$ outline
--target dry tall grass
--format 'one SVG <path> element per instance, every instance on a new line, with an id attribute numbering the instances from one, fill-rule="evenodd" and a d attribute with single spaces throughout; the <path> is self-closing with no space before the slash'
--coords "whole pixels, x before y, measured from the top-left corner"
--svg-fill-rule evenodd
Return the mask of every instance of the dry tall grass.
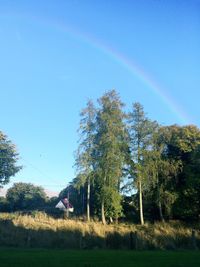
<path id="1" fill-rule="evenodd" d="M 164 223 L 146 224 L 143 226 L 132 224 L 123 224 L 103 225 L 99 222 L 84 222 L 80 220 L 65 219 L 55 219 L 43 213 L 39 212 L 33 215 L 26 215 L 12 214 L 4 213 L 0 214 L 0 246 L 39 247 L 46 247 L 84 249 L 100 248 L 123 249 L 196 249 L 200 248 L 200 232 L 198 226 L 195 231 L 195 237 L 192 233 L 193 228 L 185 225 L 178 222 Z"/>

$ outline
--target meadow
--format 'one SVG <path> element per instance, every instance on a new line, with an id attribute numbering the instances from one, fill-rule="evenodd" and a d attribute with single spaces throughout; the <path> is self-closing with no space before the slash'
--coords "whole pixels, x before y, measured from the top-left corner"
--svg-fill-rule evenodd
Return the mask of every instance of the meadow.
<path id="1" fill-rule="evenodd" d="M 0 213 L 0 247 L 29 248 L 63 249 L 100 250 L 108 249 L 123 250 L 196 250 L 200 249 L 200 230 L 198 225 L 190 225 L 182 223 L 178 221 L 163 223 L 160 222 L 152 224 L 148 223 L 142 226 L 140 225 L 124 223 L 104 225 L 99 222 L 85 222 L 79 219 L 55 219 L 41 212 L 37 212 L 30 215 L 21 215 L 17 213 Z"/>

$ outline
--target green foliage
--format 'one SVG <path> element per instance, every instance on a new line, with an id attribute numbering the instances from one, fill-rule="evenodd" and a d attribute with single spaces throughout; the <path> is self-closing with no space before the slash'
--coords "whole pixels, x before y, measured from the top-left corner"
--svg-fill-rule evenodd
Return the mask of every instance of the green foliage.
<path id="1" fill-rule="evenodd" d="M 143 167 L 145 175 L 146 180 L 145 181 L 145 188 L 146 194 L 152 195 L 153 200 L 158 208 L 159 209 L 160 219 L 164 220 L 163 210 L 165 211 L 165 215 L 170 216 L 171 214 L 171 209 L 177 197 L 177 193 L 173 189 L 173 185 L 176 180 L 178 174 L 182 169 L 182 162 L 176 159 L 168 158 L 166 152 L 166 146 L 164 138 L 164 135 L 166 128 L 162 127 L 155 130 L 152 139 L 151 146 L 144 154 L 144 162 Z"/>
<path id="2" fill-rule="evenodd" d="M 0 212 L 6 212 L 10 211 L 10 207 L 9 203 L 5 197 L 0 197 Z"/>
<path id="3" fill-rule="evenodd" d="M 106 218 L 109 219 L 121 217 L 123 213 L 122 206 L 122 199 L 125 199 L 127 193 L 132 194 L 131 201 L 124 206 L 128 209 L 132 208 L 132 212 L 128 211 L 129 215 L 133 213 L 133 220 L 137 221 L 136 215 L 139 211 L 141 224 L 144 224 L 143 212 L 148 220 L 159 219 L 163 220 L 172 218 L 197 220 L 200 216 L 200 180 L 199 176 L 200 170 L 200 131 L 196 126 L 190 125 L 181 127 L 176 125 L 162 127 L 155 121 L 150 120 L 145 113 L 143 107 L 140 103 L 134 103 L 131 112 L 127 115 L 122 110 L 124 106 L 115 90 L 106 92 L 102 97 L 98 99 L 98 108 L 95 107 L 92 101 L 88 101 L 86 108 L 82 110 L 79 132 L 80 132 L 80 138 L 79 145 L 76 156 L 77 175 L 72 182 L 72 186 L 76 189 L 73 194 L 74 202 L 80 212 L 84 213 L 87 205 L 87 215 L 101 215 L 104 223 Z M 122 192 L 126 195 L 122 198 Z M 128 119 L 127 123 L 124 122 Z"/>
<path id="4" fill-rule="evenodd" d="M 181 151 L 183 153 L 188 153 L 194 151 L 200 144 L 200 132 L 198 128 L 196 126 L 192 125 L 185 126 L 181 127 L 175 125 L 168 128 L 171 133 L 170 140 L 171 141 L 170 144 L 174 149 L 176 148 L 180 155 Z"/>
<path id="5" fill-rule="evenodd" d="M 200 215 L 199 203 L 200 195 L 199 163 L 200 156 L 199 152 L 200 136 L 200 130 L 196 126 L 190 125 L 182 127 L 175 125 L 168 127 L 168 138 L 166 143 L 167 149 L 167 157 L 180 160 L 182 165 L 182 171 L 178 175 L 176 181 L 173 185 L 173 189 L 177 194 L 177 198 L 173 207 L 173 215 L 175 218 L 184 219 L 197 220 Z"/>
<path id="6" fill-rule="evenodd" d="M 90 176 L 92 176 L 93 166 L 94 162 L 93 157 L 94 146 L 95 130 L 95 121 L 96 111 L 92 101 L 90 99 L 87 103 L 86 109 L 85 107 L 80 114 L 81 118 L 79 130 L 80 136 L 79 145 L 76 156 L 76 163 L 75 165 L 77 169 L 78 175 L 77 175 L 79 179 L 78 179 L 77 183 L 80 187 L 80 185 L 84 185 L 89 177 Z"/>
<path id="7" fill-rule="evenodd" d="M 79 145 L 76 156 L 76 164 L 77 174 L 76 179 L 74 179 L 73 183 L 75 187 L 81 189 L 79 188 L 85 189 L 87 185 L 87 219 L 89 222 L 90 218 L 90 206 L 91 182 L 93 182 L 94 176 L 94 156 L 93 158 L 94 150 L 95 129 L 95 125 L 96 111 L 93 103 L 91 100 L 87 102 L 87 107 L 80 112 L 81 118 L 79 130 L 80 134 L 80 140 Z"/>
<path id="8" fill-rule="evenodd" d="M 104 186 L 102 190 L 102 193 L 104 197 L 105 205 L 105 214 L 106 218 L 117 218 L 122 217 L 123 213 L 122 212 L 122 206 L 121 204 L 122 198 L 118 191 L 111 187 L 108 187 Z"/>
<path id="9" fill-rule="evenodd" d="M 16 164 L 18 160 L 18 153 L 17 153 L 15 145 L 11 143 L 11 142 L 6 135 L 4 135 L 0 130 L 0 187 L 10 182 L 10 177 L 14 176 L 21 168 L 21 166 L 17 166 Z"/>
<path id="10" fill-rule="evenodd" d="M 33 184 L 27 183 L 15 183 L 12 187 L 8 189 L 6 196 L 6 198 L 8 201 L 12 210 L 31 210 L 43 208 L 45 204 L 47 199 L 46 193 L 45 193 L 43 188 L 38 186 L 34 186 Z"/>
<path id="11" fill-rule="evenodd" d="M 59 198 L 55 196 L 54 196 L 50 198 L 49 197 L 47 204 L 51 207 L 55 207 L 57 204 L 59 200 Z"/>
<path id="12" fill-rule="evenodd" d="M 175 125 L 162 127 L 156 122 L 149 119 L 145 113 L 143 106 L 139 103 L 134 103 L 131 112 L 127 114 L 123 112 L 124 105 L 116 91 L 112 90 L 107 92 L 99 99 L 97 108 L 90 99 L 85 108 L 81 111 L 80 116 L 79 132 L 80 136 L 75 160 L 76 176 L 68 187 L 62 190 L 58 198 L 48 199 L 42 187 L 24 183 L 18 183 L 9 189 L 5 198 L 0 198 L 0 211 L 29 210 L 43 209 L 49 212 L 55 212 L 54 208 L 60 198 L 68 197 L 75 209 L 75 215 L 83 215 L 87 210 L 87 221 L 91 220 L 89 215 L 101 217 L 103 223 L 125 216 L 129 219 L 133 216 L 132 220 L 138 221 L 136 213 L 140 213 L 140 223 L 144 224 L 144 217 L 151 221 L 159 219 L 176 219 L 196 221 L 200 219 L 200 129 L 193 125 L 181 126 Z M 0 187 L 8 183 L 11 178 L 22 168 L 17 165 L 18 155 L 16 148 L 7 137 L 0 131 Z"/>
<path id="13" fill-rule="evenodd" d="M 148 119 L 141 104 L 139 103 L 134 103 L 133 105 L 132 112 L 129 113 L 130 144 L 130 148 L 132 156 L 132 161 L 133 163 L 130 170 L 131 177 L 133 180 L 133 187 L 135 187 L 138 193 L 139 198 L 139 202 L 140 220 L 141 224 L 144 224 L 143 207 L 143 188 L 148 184 L 145 181 L 145 173 L 146 171 L 144 167 L 144 155 L 151 145 L 153 133 L 158 126 L 156 122 L 153 122 Z"/>
<path id="14" fill-rule="evenodd" d="M 105 223 L 104 215 L 111 217 L 114 215 L 116 219 L 121 213 L 121 199 L 119 195 L 120 185 L 121 181 L 123 177 L 123 167 L 125 163 L 125 157 L 124 146 L 126 142 L 126 133 L 124 121 L 125 115 L 122 110 L 123 104 L 120 99 L 116 92 L 112 90 L 102 96 L 98 101 L 100 105 L 100 109 L 98 110 L 96 124 L 96 132 L 97 132 L 95 140 L 95 174 L 97 175 L 98 191 L 99 198 L 101 201 L 101 205 L 102 221 Z M 104 207 L 105 209 L 105 215 L 104 212 Z"/>

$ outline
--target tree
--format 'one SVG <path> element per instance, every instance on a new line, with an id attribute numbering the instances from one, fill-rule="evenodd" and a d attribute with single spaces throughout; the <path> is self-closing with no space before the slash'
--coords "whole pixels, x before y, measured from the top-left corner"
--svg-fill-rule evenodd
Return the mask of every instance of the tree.
<path id="1" fill-rule="evenodd" d="M 0 197 L 0 212 L 9 212 L 10 210 L 10 208 L 9 203 L 5 197 Z"/>
<path id="2" fill-rule="evenodd" d="M 198 145 L 191 153 L 190 151 L 189 159 L 187 165 L 184 164 L 184 174 L 187 178 L 183 187 L 182 188 L 182 192 L 180 196 L 179 201 L 178 203 L 182 203 L 183 200 L 185 204 L 185 209 L 181 211 L 181 208 L 179 212 L 179 213 L 183 219 L 198 220 L 199 220 L 200 216 L 200 145 Z"/>
<path id="3" fill-rule="evenodd" d="M 1 187 L 6 184 L 9 183 L 11 177 L 15 175 L 21 168 L 21 166 L 17 166 L 18 156 L 15 145 L 10 141 L 6 135 L 4 135 L 0 130 L 0 187 Z"/>
<path id="4" fill-rule="evenodd" d="M 90 201 L 91 185 L 91 181 L 93 177 L 94 171 L 93 172 L 94 162 L 94 156 L 93 158 L 94 150 L 94 145 L 95 127 L 95 123 L 96 111 L 93 102 L 89 100 L 85 109 L 84 108 L 80 114 L 81 116 L 80 127 L 79 125 L 80 138 L 80 142 L 77 153 L 76 158 L 77 177 L 76 181 L 76 185 L 79 189 L 81 185 L 83 188 L 86 184 L 87 186 L 87 220 L 90 221 Z"/>
<path id="5" fill-rule="evenodd" d="M 140 221 L 142 225 L 144 224 L 143 205 L 142 195 L 143 195 L 144 170 L 143 166 L 144 160 L 144 153 L 149 147 L 151 143 L 152 133 L 153 135 L 154 130 L 157 126 L 157 123 L 149 120 L 144 112 L 142 105 L 139 103 L 134 103 L 133 105 L 132 112 L 129 113 L 129 117 L 130 139 L 130 145 L 132 153 L 132 161 L 136 164 L 131 164 L 133 165 L 135 169 L 131 170 L 131 174 L 134 179 L 135 185 L 137 189 L 139 198 L 139 203 Z"/>
<path id="6" fill-rule="evenodd" d="M 112 222 L 112 218 L 118 219 L 122 212 L 121 199 L 120 192 L 119 194 L 121 180 L 123 176 L 123 167 L 125 162 L 125 158 L 124 147 L 126 142 L 125 135 L 124 113 L 122 110 L 123 104 L 115 90 L 113 90 L 104 94 L 98 101 L 100 105 L 100 109 L 98 110 L 96 124 L 95 153 L 95 161 L 94 170 L 97 177 L 97 189 L 98 195 L 101 205 L 101 216 L 103 224 L 107 223 L 106 222 L 106 218 L 107 216 Z"/>
<path id="7" fill-rule="evenodd" d="M 159 218 L 164 222 L 163 209 L 164 207 L 166 212 L 170 216 L 171 208 L 176 199 L 177 195 L 172 186 L 171 186 L 175 181 L 178 174 L 181 170 L 182 165 L 180 160 L 177 160 L 168 158 L 166 147 L 166 134 L 165 136 L 166 128 L 164 127 L 160 127 L 154 132 L 151 144 L 150 149 L 144 152 L 144 160 L 143 158 L 144 163 L 143 165 L 145 177 L 145 190 L 154 197 L 156 206 L 158 207 L 159 213 Z"/>
<path id="8" fill-rule="evenodd" d="M 199 151 L 200 143 L 200 129 L 193 125 L 189 125 L 181 127 L 176 125 L 166 127 L 168 134 L 168 136 L 166 144 L 167 148 L 166 147 L 167 154 L 169 158 L 181 161 L 182 165 L 182 171 L 178 174 L 176 183 L 173 184 L 173 189 L 177 194 L 177 198 L 173 206 L 173 215 L 175 218 L 187 220 L 188 219 L 192 220 L 196 219 L 197 220 L 200 215 L 199 201 L 200 197 L 200 190 L 199 161 L 200 155 Z"/>
<path id="9" fill-rule="evenodd" d="M 30 210 L 39 209 L 43 207 L 47 199 L 47 196 L 42 187 L 38 186 L 34 186 L 33 184 L 29 183 L 25 183 L 19 182 L 21 183 L 15 183 L 12 187 L 8 189 L 6 196 L 6 198 L 9 202 L 12 209 L 13 210 Z"/>

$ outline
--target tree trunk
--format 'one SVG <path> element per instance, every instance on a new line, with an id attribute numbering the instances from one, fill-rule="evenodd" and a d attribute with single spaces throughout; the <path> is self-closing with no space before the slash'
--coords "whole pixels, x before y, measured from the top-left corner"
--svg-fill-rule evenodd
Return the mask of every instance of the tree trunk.
<path id="1" fill-rule="evenodd" d="M 162 206 L 159 198 L 158 203 L 159 213 L 160 219 L 163 223 L 164 221 L 164 219 L 162 210 Z"/>
<path id="2" fill-rule="evenodd" d="M 65 211 L 64 209 L 63 217 L 64 219 L 68 219 L 69 217 L 69 212 L 67 208 Z"/>
<path id="3" fill-rule="evenodd" d="M 82 212 L 83 216 L 85 213 L 85 199 L 84 192 L 85 188 L 83 186 L 82 191 Z"/>
<path id="4" fill-rule="evenodd" d="M 102 222 L 105 226 L 106 223 L 105 217 L 104 204 L 104 200 L 102 200 L 101 205 L 101 210 Z"/>
<path id="5" fill-rule="evenodd" d="M 158 205 L 159 215 L 161 221 L 164 222 L 164 219 L 162 209 L 161 199 L 160 192 L 159 184 L 159 180 L 157 177 L 157 185 L 158 183 L 157 190 L 157 201 Z"/>
<path id="6" fill-rule="evenodd" d="M 88 179 L 87 188 L 87 221 L 90 221 L 90 179 Z"/>
<path id="7" fill-rule="evenodd" d="M 141 180 L 139 180 L 139 203 L 140 217 L 140 221 L 141 225 L 144 225 L 143 211 L 143 207 L 142 194 L 142 189 Z"/>

